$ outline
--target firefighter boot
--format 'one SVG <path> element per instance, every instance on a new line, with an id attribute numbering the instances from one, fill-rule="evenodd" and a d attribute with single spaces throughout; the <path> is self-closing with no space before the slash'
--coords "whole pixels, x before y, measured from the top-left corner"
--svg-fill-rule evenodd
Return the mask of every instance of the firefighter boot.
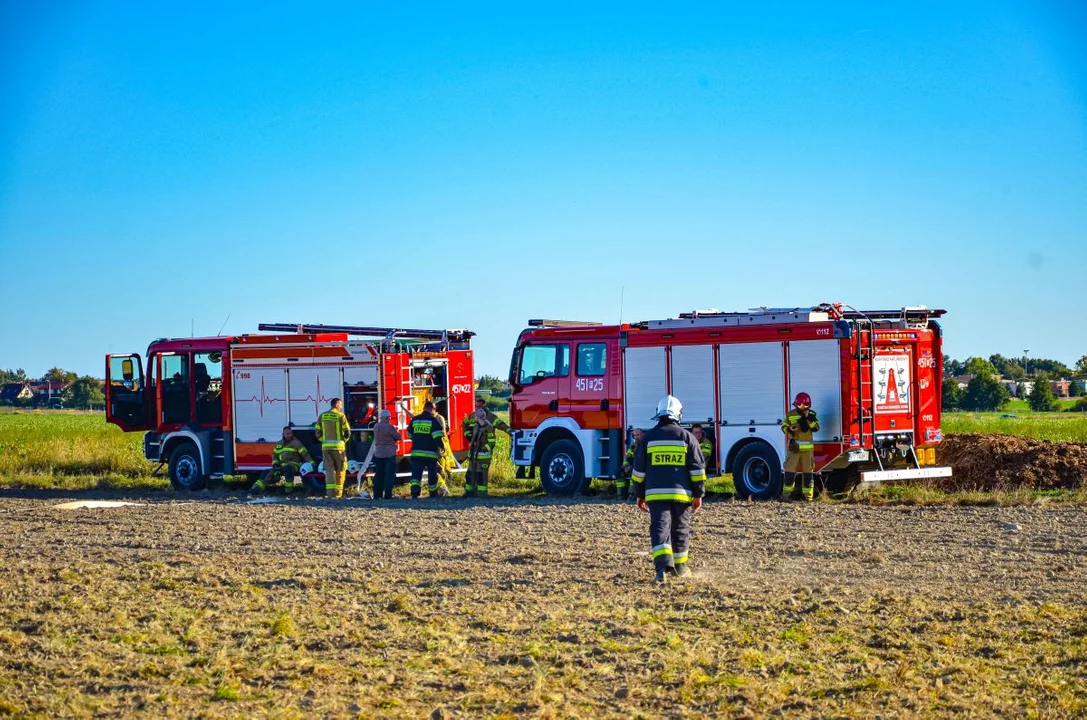
<path id="1" fill-rule="evenodd" d="M 803 487 L 802 490 L 803 500 L 807 502 L 813 501 L 814 495 L 814 478 L 812 473 L 802 473 L 803 480 L 802 483 Z"/>
<path id="2" fill-rule="evenodd" d="M 692 572 L 688 566 L 686 562 L 675 565 L 675 575 L 679 578 L 683 578 L 691 576 Z"/>
<path id="3" fill-rule="evenodd" d="M 667 573 L 664 569 L 660 569 L 656 571 L 655 582 L 658 584 L 666 584 L 667 580 Z"/>
<path id="4" fill-rule="evenodd" d="M 789 501 L 800 501 L 803 499 L 802 476 L 800 473 L 790 473 L 793 485 L 789 497 Z"/>
<path id="5" fill-rule="evenodd" d="M 620 483 L 616 483 L 616 499 L 620 501 L 626 500 L 628 495 L 628 489 L 626 485 Z"/>

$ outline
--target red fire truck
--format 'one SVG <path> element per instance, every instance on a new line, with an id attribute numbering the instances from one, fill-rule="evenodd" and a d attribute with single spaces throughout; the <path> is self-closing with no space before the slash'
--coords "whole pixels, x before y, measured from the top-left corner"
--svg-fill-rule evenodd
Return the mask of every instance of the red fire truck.
<path id="1" fill-rule="evenodd" d="M 859 311 L 828 304 L 810 308 L 778 309 L 763 308 L 747 312 L 702 311 L 682 314 L 677 318 L 618 325 L 532 319 L 519 338 L 510 364 L 512 459 L 517 466 L 539 465 L 543 485 L 550 494 L 582 492 L 591 478 L 615 478 L 620 474 L 631 429 L 652 427 L 656 402 L 667 393 L 682 401 L 684 425 L 700 424 L 715 447 L 707 467 L 732 476 L 740 498 L 775 498 L 782 490 L 786 438 L 779 428 L 797 392 L 808 392 L 820 419 L 815 452 L 816 469 L 830 490 L 841 490 L 855 483 L 949 476 L 951 468 L 935 466 L 935 446 L 941 442 L 940 407 L 942 377 L 941 328 L 936 321 L 945 311 L 913 306 L 891 311 Z"/>
<path id="2" fill-rule="evenodd" d="M 363 460 L 358 431 L 373 425 L 380 409 L 388 409 L 401 433 L 400 456 L 411 452 L 407 431 L 409 414 L 419 412 L 423 402 L 433 398 L 441 415 L 456 429 L 474 408 L 473 354 L 468 330 L 428 330 L 322 325 L 261 324 L 259 329 L 270 334 L 156 340 L 148 346 L 145 365 L 139 354 L 106 355 L 106 419 L 126 431 L 144 431 L 144 455 L 167 466 L 173 487 L 193 491 L 225 475 L 256 473 L 270 468 L 273 448 L 287 425 L 306 446 L 318 446 L 312 426 L 332 398 L 342 398 L 353 432 L 348 448 L 348 459 Z M 448 434 L 454 454 L 463 459 L 467 449 L 462 434 L 455 431 Z"/>

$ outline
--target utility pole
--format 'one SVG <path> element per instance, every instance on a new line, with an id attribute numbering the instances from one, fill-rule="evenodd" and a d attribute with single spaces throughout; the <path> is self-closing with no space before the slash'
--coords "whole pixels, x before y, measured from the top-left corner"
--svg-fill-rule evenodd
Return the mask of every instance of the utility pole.
<path id="1" fill-rule="evenodd" d="M 1029 378 L 1029 349 L 1023 349 L 1024 357 L 1023 355 L 1024 364 L 1024 369 L 1025 373 Z"/>

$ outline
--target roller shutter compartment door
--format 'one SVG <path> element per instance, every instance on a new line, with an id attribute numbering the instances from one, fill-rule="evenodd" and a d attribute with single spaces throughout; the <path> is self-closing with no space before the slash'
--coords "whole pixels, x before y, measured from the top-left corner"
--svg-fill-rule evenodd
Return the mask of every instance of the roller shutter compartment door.
<path id="1" fill-rule="evenodd" d="M 624 401 L 626 416 L 626 424 L 631 427 L 650 428 L 656 423 L 653 419 L 659 399 L 667 393 L 667 370 L 665 348 L 661 347 L 626 348 L 624 355 L 625 377 Z"/>

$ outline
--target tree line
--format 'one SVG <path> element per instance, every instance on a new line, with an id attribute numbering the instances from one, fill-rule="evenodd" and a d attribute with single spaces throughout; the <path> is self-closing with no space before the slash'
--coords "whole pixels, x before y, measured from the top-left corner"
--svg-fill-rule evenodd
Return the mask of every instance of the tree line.
<path id="1" fill-rule="evenodd" d="M 31 398 L 3 397 L 2 404 L 24 407 L 44 407 L 59 395 L 59 399 L 65 406 L 86 409 L 105 407 L 105 399 L 102 389 L 102 381 L 89 375 L 81 376 L 74 372 L 54 367 L 38 379 L 29 377 L 23 369 L 0 369 L 0 387 L 16 384 L 20 385 L 51 382 L 63 385 L 57 396 L 50 393 L 35 393 Z"/>
<path id="2" fill-rule="evenodd" d="M 1018 383 L 1028 382 L 1032 384 L 1031 391 L 1019 396 L 1027 400 L 1031 410 L 1043 412 L 1060 410 L 1060 406 L 1051 385 L 1052 381 L 1063 379 L 1070 380 L 1069 396 L 1081 398 L 1071 409 L 1075 411 L 1087 411 L 1087 398 L 1083 397 L 1083 380 L 1087 378 L 1087 355 L 1083 356 L 1071 368 L 1059 361 L 1043 358 L 1007 358 L 997 353 L 986 359 L 972 356 L 961 362 L 951 358 L 944 358 L 942 394 L 942 406 L 944 410 L 996 411 L 1006 406 L 1012 397 L 1008 387 L 1001 379 L 1014 381 Z M 972 376 L 964 389 L 955 377 Z"/>

